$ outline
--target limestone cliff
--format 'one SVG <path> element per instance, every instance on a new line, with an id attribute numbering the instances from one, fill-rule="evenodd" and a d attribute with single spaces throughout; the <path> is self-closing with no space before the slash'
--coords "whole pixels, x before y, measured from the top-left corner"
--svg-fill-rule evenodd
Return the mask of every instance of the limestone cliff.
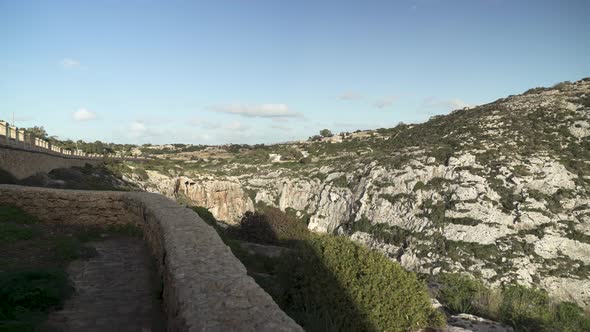
<path id="1" fill-rule="evenodd" d="M 406 125 L 370 132 L 365 135 L 344 134 L 338 142 L 301 142 L 290 146 L 308 154 L 312 161 L 307 163 L 267 161 L 244 158 L 249 152 L 239 152 L 235 159 L 217 163 L 207 160 L 192 162 L 173 161 L 164 169 L 147 171 L 148 178 L 128 177 L 150 191 L 160 192 L 171 197 L 186 197 L 192 204 L 207 206 L 218 219 L 234 224 L 245 211 L 261 203 L 278 207 L 282 210 L 293 209 L 302 217 L 308 218 L 308 226 L 312 231 L 344 234 L 383 252 L 409 269 L 423 273 L 458 272 L 469 273 L 494 285 L 514 281 L 527 285 L 539 285 L 559 299 L 574 301 L 585 307 L 590 307 L 590 79 L 546 89 L 540 88 L 471 109 L 459 110 L 445 116 L 438 116 L 423 124 Z M 271 146 L 269 151 L 279 155 L 284 146 Z"/>

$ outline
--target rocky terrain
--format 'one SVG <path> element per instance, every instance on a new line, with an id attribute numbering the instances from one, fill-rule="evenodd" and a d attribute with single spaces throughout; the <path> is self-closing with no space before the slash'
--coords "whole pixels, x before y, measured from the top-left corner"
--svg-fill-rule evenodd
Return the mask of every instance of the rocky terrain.
<path id="1" fill-rule="evenodd" d="M 242 214 L 262 204 L 273 206 L 308 220 L 308 228 L 315 232 L 344 234 L 382 252 L 408 269 L 425 274 L 448 272 L 468 273 L 494 287 L 510 282 L 545 288 L 554 298 L 576 302 L 584 308 L 590 308 L 590 78 L 572 83 L 561 83 L 551 88 L 537 88 L 484 105 L 434 117 L 422 124 L 410 125 L 401 124 L 394 128 L 343 134 L 334 137 L 270 146 L 233 146 L 226 148 L 202 148 L 192 154 L 169 152 L 146 164 L 125 163 L 118 168 L 124 179 L 148 191 L 158 192 L 190 204 L 208 207 L 216 218 L 230 224 L 238 222 Z M 213 152 L 221 150 L 219 159 Z"/>

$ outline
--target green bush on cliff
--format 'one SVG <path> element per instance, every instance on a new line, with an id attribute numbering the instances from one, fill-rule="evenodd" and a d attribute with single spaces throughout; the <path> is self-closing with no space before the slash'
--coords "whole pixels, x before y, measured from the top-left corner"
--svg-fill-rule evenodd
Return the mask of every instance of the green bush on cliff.
<path id="1" fill-rule="evenodd" d="M 266 206 L 255 212 L 246 212 L 240 221 L 239 227 L 236 231 L 241 240 L 263 244 L 288 244 L 293 241 L 297 241 L 306 239 L 309 233 L 308 229 L 303 221 L 288 215 L 277 208 Z"/>
<path id="2" fill-rule="evenodd" d="M 359 245 L 346 238 L 337 236 L 312 236 L 308 240 L 300 242 L 294 251 L 280 261 L 277 272 L 282 292 L 278 294 L 273 294 L 279 305 L 307 331 L 400 331 L 415 330 L 429 326 L 444 326 L 444 317 L 432 308 L 425 285 L 412 273 L 406 271 L 399 265 L 391 261 L 381 254 Z"/>
<path id="3" fill-rule="evenodd" d="M 433 278 L 440 287 L 435 297 L 452 313 L 470 313 L 504 323 L 513 327 L 515 331 L 531 332 L 536 331 L 544 332 L 562 331 L 573 332 L 590 331 L 590 318 L 582 308 L 571 302 L 554 303 L 546 291 L 536 288 L 532 288 L 514 284 L 497 289 L 489 289 L 479 281 L 465 275 L 453 274 L 442 274 Z"/>
<path id="4" fill-rule="evenodd" d="M 264 207 L 255 213 L 249 213 L 238 228 L 215 227 L 221 237 L 245 266 L 258 283 L 268 292 L 284 311 L 307 331 L 408 331 L 428 327 L 443 326 L 445 322 L 444 316 L 432 308 L 425 285 L 411 272 L 406 271 L 398 264 L 389 260 L 382 254 L 355 243 L 345 237 L 326 235 L 315 235 L 308 231 L 304 222 L 275 208 Z M 279 258 L 269 258 L 248 254 L 236 244 L 236 239 L 257 242 L 289 245 L 290 249 Z M 195 207 L 195 211 L 209 224 L 216 225 L 215 219 L 207 209 Z M 255 236 L 254 232 L 261 229 L 265 236 Z M 242 226 L 248 230 L 239 230 Z"/>

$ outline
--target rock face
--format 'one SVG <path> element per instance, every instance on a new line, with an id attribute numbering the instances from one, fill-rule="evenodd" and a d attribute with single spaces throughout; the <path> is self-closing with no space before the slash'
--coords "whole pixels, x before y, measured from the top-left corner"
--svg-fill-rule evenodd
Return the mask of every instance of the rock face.
<path id="1" fill-rule="evenodd" d="M 177 179 L 177 195 L 182 195 L 193 202 L 199 202 L 199 204 L 209 209 L 218 220 L 230 223 L 237 222 L 242 215 L 247 211 L 252 211 L 254 208 L 252 201 L 246 194 L 238 181 L 226 180 L 222 180 L 190 179 L 186 177 L 181 177 Z"/>
<path id="2" fill-rule="evenodd" d="M 206 174 L 185 172 L 185 176 L 171 176 L 149 171 L 149 178 L 138 182 L 148 190 L 160 192 L 172 197 L 186 196 L 193 204 L 209 207 L 216 218 L 235 224 L 243 212 L 253 209 L 255 204 L 266 204 L 285 210 L 292 209 L 308 219 L 308 228 L 316 232 L 345 234 L 384 253 L 407 268 L 422 273 L 459 272 L 473 275 L 494 286 L 512 282 L 542 287 L 561 300 L 574 301 L 588 309 L 590 303 L 590 141 L 587 136 L 590 119 L 590 79 L 550 89 L 534 89 L 522 95 L 508 97 L 487 105 L 456 111 L 446 116 L 438 116 L 423 124 L 375 131 L 362 137 L 344 136 L 342 143 L 304 143 L 295 147 L 308 151 L 314 163 L 287 167 L 280 163 L 239 161 L 239 167 L 231 163 Z"/>
<path id="3" fill-rule="evenodd" d="M 166 176 L 154 171 L 147 171 L 148 179 L 144 182 L 140 182 L 142 187 L 149 192 L 160 193 L 168 197 L 178 199 L 184 199 L 191 203 L 208 208 L 217 219 L 230 224 L 237 223 L 245 212 L 255 210 L 252 201 L 246 194 L 241 184 L 236 179 L 228 178 L 223 178 L 199 177 L 189 178 L 184 176 L 174 177 Z M 141 181 L 136 177 L 127 177 L 126 181 Z"/>

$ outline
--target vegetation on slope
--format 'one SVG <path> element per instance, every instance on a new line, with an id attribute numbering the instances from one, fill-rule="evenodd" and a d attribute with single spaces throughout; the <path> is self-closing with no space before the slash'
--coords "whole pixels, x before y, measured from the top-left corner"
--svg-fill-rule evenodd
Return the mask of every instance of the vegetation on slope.
<path id="1" fill-rule="evenodd" d="M 500 289 L 493 290 L 485 286 L 480 282 L 467 276 L 455 274 L 444 274 L 433 278 L 439 286 L 435 294 L 441 303 L 452 313 L 469 313 L 499 321 L 511 326 L 517 331 L 529 332 L 546 331 L 578 332 L 585 331 L 590 331 L 590 317 L 576 304 L 569 302 L 554 303 L 549 297 L 546 291 L 536 288 L 530 288 L 514 284 L 506 285 Z"/>
<path id="2" fill-rule="evenodd" d="M 238 229 L 216 227 L 221 236 L 246 266 L 249 272 L 283 309 L 307 331 L 364 331 L 379 330 L 398 331 L 413 330 L 430 326 L 442 326 L 445 318 L 431 307 L 426 288 L 413 273 L 405 271 L 398 264 L 387 259 L 381 253 L 369 250 L 344 237 L 315 235 L 306 230 L 302 232 L 301 224 L 287 215 L 276 209 L 266 213 L 248 214 Z M 242 249 L 236 239 L 286 245 L 288 249 L 281 258 L 253 257 Z M 217 221 L 203 208 L 194 208 L 205 221 L 215 226 Z M 251 231 L 263 229 L 268 236 L 263 238 Z M 273 237 L 271 230 L 277 230 L 277 235 Z M 247 230 L 239 230 L 243 225 Z M 267 264 L 261 265 L 261 260 Z"/>

